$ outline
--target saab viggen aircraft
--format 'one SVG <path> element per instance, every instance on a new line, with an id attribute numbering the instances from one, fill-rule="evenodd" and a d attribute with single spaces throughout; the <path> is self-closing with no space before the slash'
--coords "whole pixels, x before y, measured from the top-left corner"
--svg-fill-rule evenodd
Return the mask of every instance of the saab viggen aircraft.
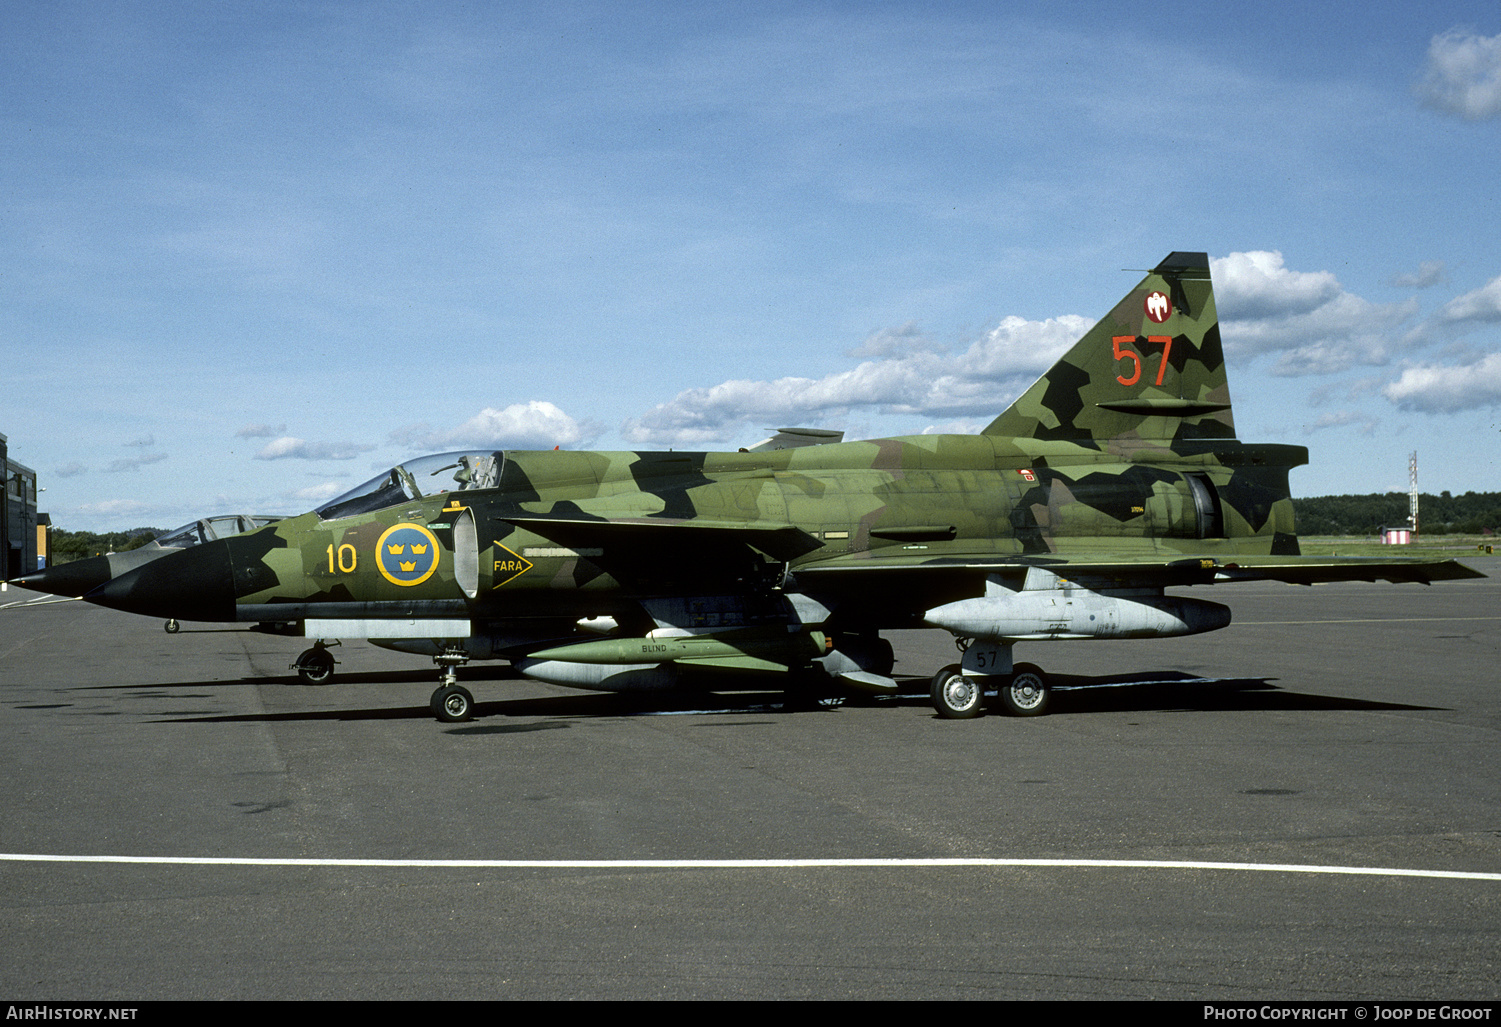
<path id="1" fill-rule="evenodd" d="M 1421 582 L 1483 576 L 1453 560 L 1300 556 L 1287 476 L 1308 459 L 1304 447 L 1241 443 L 1236 435 L 1206 253 L 1176 251 L 1160 263 L 1049 371 L 978 435 L 926 435 L 838 443 L 805 431 L 796 445 L 736 452 L 470 451 L 408 461 L 312 512 L 166 555 L 112 577 L 82 598 L 105 607 L 176 620 L 293 624 L 316 643 L 293 664 L 309 680 L 327 680 L 335 663 L 324 640 L 353 638 L 432 657 L 443 670 L 431 707 L 444 722 L 468 719 L 475 701 L 454 670 L 472 659 L 505 659 L 533 679 L 586 689 L 627 690 L 690 685 L 744 687 L 747 675 L 777 675 L 790 692 L 841 686 L 875 692 L 894 691 L 892 650 L 882 630 L 937 626 L 960 639 L 963 659 L 932 678 L 932 703 L 945 718 L 975 717 L 991 692 L 1009 714 L 1037 715 L 1049 706 L 1049 680 L 1037 666 L 1012 663 L 1017 643 L 1179 636 L 1224 628 L 1232 619 L 1225 605 L 1166 593 L 1169 587 L 1268 579 L 1301 584 L 1346 580 Z M 46 591 L 48 571 L 17 580 Z"/>

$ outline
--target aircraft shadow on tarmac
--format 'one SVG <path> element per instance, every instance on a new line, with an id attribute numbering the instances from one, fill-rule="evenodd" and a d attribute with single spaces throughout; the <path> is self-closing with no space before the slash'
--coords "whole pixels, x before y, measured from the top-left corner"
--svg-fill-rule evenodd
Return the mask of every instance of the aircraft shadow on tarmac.
<path id="1" fill-rule="evenodd" d="M 1109 712 L 1280 711 L 1433 711 L 1443 707 L 1368 700 L 1285 690 L 1266 677 L 1204 678 L 1181 672 L 1148 672 L 1104 677 L 1054 675 L 1050 717 Z M 482 724 L 491 718 L 558 718 L 569 720 L 605 717 L 710 714 L 774 715 L 837 712 L 841 707 L 930 706 L 925 678 L 900 678 L 898 694 L 790 702 L 780 689 L 749 689 L 741 691 L 585 692 L 481 701 L 474 705 L 475 723 L 449 726 L 449 733 L 492 733 L 566 726 Z M 413 686 L 421 682 L 407 671 L 343 673 L 337 683 L 314 687 L 280 677 L 248 677 L 235 680 L 94 685 L 89 690 L 122 690 L 138 695 L 183 697 L 186 690 L 281 685 L 289 689 L 335 694 L 342 686 L 355 684 Z M 177 723 L 289 722 L 430 719 L 433 715 L 426 702 L 403 707 L 328 709 L 229 715 L 174 714 L 164 711 L 156 722 Z M 510 667 L 471 668 L 466 682 L 505 682 L 521 679 Z M 989 719 L 1010 720 L 993 710 Z"/>
<path id="2" fill-rule="evenodd" d="M 78 691 L 103 691 L 170 690 L 205 687 L 280 686 L 301 691 L 312 692 L 320 690 L 336 691 L 342 686 L 354 684 L 382 684 L 416 686 L 422 679 L 407 670 L 372 672 L 340 672 L 335 682 L 316 685 L 306 683 L 293 676 L 281 675 L 246 676 L 235 679 L 219 679 L 149 683 L 139 682 L 79 686 Z M 466 670 L 464 681 L 469 682 L 527 680 L 508 666 L 486 666 Z"/>
<path id="3" fill-rule="evenodd" d="M 1268 678 L 1202 678 L 1179 672 L 1152 672 L 1099 678 L 1059 675 L 1052 675 L 1053 694 L 1048 716 L 1118 711 L 1169 712 L 1210 711 L 1433 711 L 1441 707 L 1368 700 L 1285 690 Z"/>

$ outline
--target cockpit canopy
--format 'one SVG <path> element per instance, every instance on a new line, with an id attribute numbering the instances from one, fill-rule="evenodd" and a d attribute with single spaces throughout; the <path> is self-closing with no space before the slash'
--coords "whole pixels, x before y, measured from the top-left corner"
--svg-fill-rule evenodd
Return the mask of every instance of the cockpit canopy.
<path id="1" fill-rule="evenodd" d="M 148 546 L 167 548 L 185 548 L 235 535 L 260 528 L 285 518 L 280 516 L 258 515 L 224 515 L 197 520 L 157 536 Z"/>
<path id="2" fill-rule="evenodd" d="M 497 452 L 453 452 L 420 457 L 395 466 L 315 509 L 320 518 L 327 520 L 375 511 L 400 503 L 446 492 L 493 488 L 498 485 L 505 453 Z"/>

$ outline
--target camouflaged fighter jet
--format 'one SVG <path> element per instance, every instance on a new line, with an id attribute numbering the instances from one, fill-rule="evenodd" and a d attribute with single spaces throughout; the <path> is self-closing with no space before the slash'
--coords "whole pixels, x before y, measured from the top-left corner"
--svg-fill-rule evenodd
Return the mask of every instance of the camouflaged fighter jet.
<path id="1" fill-rule="evenodd" d="M 885 629 L 938 626 L 960 639 L 963 659 L 933 676 L 931 699 L 945 718 L 978 716 L 992 691 L 1005 711 L 1026 717 L 1047 710 L 1050 684 L 1041 669 L 1011 660 L 1017 642 L 1178 636 L 1223 628 L 1231 612 L 1216 602 L 1164 594 L 1167 587 L 1264 579 L 1307 584 L 1337 580 L 1429 581 L 1482 576 L 1452 560 L 1302 557 L 1295 532 L 1287 475 L 1308 458 L 1302 446 L 1243 444 L 1235 433 L 1206 253 L 1175 252 L 1158 265 L 1051 369 L 979 435 L 926 435 L 843 443 L 803 434 L 795 445 L 736 452 L 465 452 L 405 463 L 310 513 L 164 557 L 109 580 L 84 598 L 115 609 L 184 620 L 298 623 L 315 644 L 293 664 L 308 680 L 326 680 L 335 665 L 325 640 L 358 637 L 397 650 L 429 655 L 444 669 L 431 708 L 444 722 L 469 718 L 474 700 L 453 672 L 469 659 L 507 659 L 533 679 L 588 689 L 632 690 L 692 683 L 727 686 L 752 674 L 779 676 L 792 691 L 830 683 L 877 692 L 895 690 Z"/>

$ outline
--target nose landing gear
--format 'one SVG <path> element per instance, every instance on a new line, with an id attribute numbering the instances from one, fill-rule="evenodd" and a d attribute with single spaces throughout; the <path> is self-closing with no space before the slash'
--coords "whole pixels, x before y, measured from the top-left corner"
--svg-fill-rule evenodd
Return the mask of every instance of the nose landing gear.
<path id="1" fill-rule="evenodd" d="M 290 668 L 297 671 L 303 683 L 311 685 L 321 685 L 331 680 L 337 662 L 329 651 L 329 645 L 323 639 L 315 640 L 313 647 L 302 652 Z M 332 645 L 340 645 L 340 641 L 335 641 Z"/>
<path id="2" fill-rule="evenodd" d="M 430 705 L 436 718 L 443 723 L 458 723 L 471 719 L 474 702 L 472 694 L 457 682 L 455 667 L 467 664 L 469 657 L 463 650 L 454 648 L 434 657 L 434 662 L 443 669 L 438 687 L 431 696 Z"/>

